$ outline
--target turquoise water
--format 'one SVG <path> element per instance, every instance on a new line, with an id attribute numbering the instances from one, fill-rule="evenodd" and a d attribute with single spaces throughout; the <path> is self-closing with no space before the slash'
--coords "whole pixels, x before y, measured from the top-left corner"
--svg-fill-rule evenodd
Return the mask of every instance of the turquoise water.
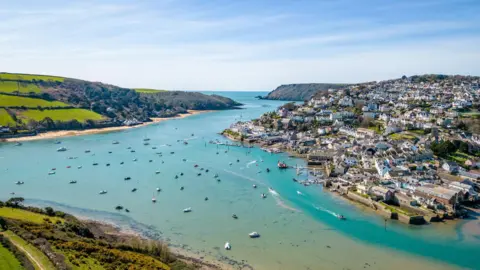
<path id="1" fill-rule="evenodd" d="M 207 113 L 113 133 L 61 138 L 62 145 L 54 144 L 54 140 L 46 140 L 26 142 L 20 148 L 10 143 L 0 144 L 0 199 L 7 199 L 11 191 L 38 204 L 51 204 L 63 207 L 81 215 L 107 219 L 120 224 L 141 224 L 173 243 L 212 258 L 228 257 L 238 262 L 242 261 L 256 269 L 334 269 L 351 268 L 394 269 L 423 267 L 432 269 L 461 267 L 474 269 L 477 265 L 476 254 L 480 249 L 479 230 L 466 232 L 463 222 L 453 226 L 447 224 L 412 227 L 389 221 L 385 230 L 383 219 L 315 186 L 305 187 L 291 181 L 295 174 L 293 170 L 280 171 L 275 168 L 278 160 L 284 160 L 290 165 L 306 165 L 301 159 L 290 159 L 286 154 L 272 155 L 255 148 L 251 149 L 210 145 L 208 141 L 218 139 L 225 141 L 218 133 L 235 121 L 255 118 L 267 111 L 273 110 L 283 102 L 256 100 L 252 97 L 265 93 L 239 92 L 224 92 L 223 94 L 245 104 L 244 109 Z M 252 240 L 246 235 L 253 231 L 260 232 L 261 238 Z M 116 205 L 122 205 L 132 211 L 128 213 L 113 210 Z M 347 216 L 348 221 L 341 221 L 334 217 L 335 212 Z M 222 247 L 227 240 L 232 244 L 232 251 L 225 251 Z M 143 138 L 151 138 L 149 146 L 143 145 Z M 67 152 L 56 152 L 59 146 L 68 148 Z M 183 208 L 192 207 L 192 213 L 183 213 Z M 56 175 L 47 175 L 52 168 L 56 168 Z M 176 141 L 188 139 L 188 146 Z M 24 185 L 16 186 L 15 181 L 25 181 Z M 278 195 L 269 192 L 267 187 L 272 187 Z M 107 194 L 99 195 L 99 190 L 108 190 Z M 267 194 L 266 200 L 260 197 L 261 192 Z M 221 181 L 216 181 L 213 174 L 218 174 Z M 132 177 L 131 181 L 123 181 L 126 176 Z M 231 216 L 235 213 L 239 218 L 235 221 Z M 154 195 L 158 203 L 150 202 Z M 209 169 L 208 174 L 199 168 Z M 68 184 L 75 179 L 78 184 Z M 270 167 L 270 174 L 264 171 Z M 162 192 L 155 192 L 158 186 Z M 116 139 L 120 144 L 112 144 Z M 134 154 L 127 147 L 134 149 Z"/>

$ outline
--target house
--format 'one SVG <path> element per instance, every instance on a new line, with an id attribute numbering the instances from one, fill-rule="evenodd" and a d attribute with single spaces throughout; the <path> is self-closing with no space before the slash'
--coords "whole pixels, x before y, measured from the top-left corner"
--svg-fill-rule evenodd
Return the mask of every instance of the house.
<path id="1" fill-rule="evenodd" d="M 459 168 L 459 167 L 457 163 L 450 161 L 446 161 L 448 162 L 445 162 L 442 166 L 443 169 L 451 173 L 455 173 L 458 172 Z"/>
<path id="2" fill-rule="evenodd" d="M 370 194 L 376 196 L 377 198 L 378 199 L 384 201 L 392 201 L 394 194 L 390 189 L 384 187 L 378 186 L 373 186 L 370 190 Z"/>
<path id="3" fill-rule="evenodd" d="M 461 191 L 456 190 L 447 188 L 445 187 L 434 185 L 427 185 L 423 186 L 417 187 L 415 191 L 419 191 L 424 193 L 430 196 L 434 199 L 436 204 L 441 204 L 444 206 L 450 206 L 454 204 L 458 201 L 459 198 L 463 198 L 464 193 Z"/>
<path id="4" fill-rule="evenodd" d="M 417 204 L 417 202 L 413 198 L 399 192 L 396 192 L 394 195 L 393 201 L 399 205 L 402 206 L 416 206 Z"/>
<path id="5" fill-rule="evenodd" d="M 357 192 L 363 195 L 368 195 L 368 194 L 370 190 L 370 188 L 365 185 L 361 184 L 357 184 L 356 187 Z"/>

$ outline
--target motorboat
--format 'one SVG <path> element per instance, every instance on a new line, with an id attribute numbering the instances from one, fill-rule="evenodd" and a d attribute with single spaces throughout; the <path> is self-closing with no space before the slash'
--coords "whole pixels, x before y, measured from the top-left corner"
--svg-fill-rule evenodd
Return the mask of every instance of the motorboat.
<path id="1" fill-rule="evenodd" d="M 80 169 L 83 167 L 81 166 L 76 167 L 79 169 Z"/>
<path id="2" fill-rule="evenodd" d="M 128 150 L 132 149 L 130 148 L 132 147 L 127 147 Z"/>
<path id="3" fill-rule="evenodd" d="M 154 161 L 153 160 L 149 160 L 150 163 Z"/>
<path id="4" fill-rule="evenodd" d="M 238 160 L 237 158 L 237 163 L 240 162 L 239 158 Z"/>
<path id="5" fill-rule="evenodd" d="M 234 163 L 230 162 L 229 165 L 232 165 Z"/>
<path id="6" fill-rule="evenodd" d="M 143 143 L 143 145 L 148 146 L 149 144 L 150 143 L 147 142 Z"/>
<path id="7" fill-rule="evenodd" d="M 170 154 L 174 154 L 176 152 L 171 151 L 173 152 L 170 152 Z"/>
<path id="8" fill-rule="evenodd" d="M 184 158 L 184 159 L 181 160 L 185 162 L 188 160 Z"/>
<path id="9" fill-rule="evenodd" d="M 249 237 L 252 238 L 259 238 L 260 236 L 260 234 L 254 231 L 254 232 L 249 233 Z"/>
<path id="10" fill-rule="evenodd" d="M 137 188 L 134 188 L 130 191 L 132 192 L 136 192 L 137 190 Z"/>
<path id="11" fill-rule="evenodd" d="M 153 150 L 154 148 L 154 150 L 158 148 L 156 147 L 152 147 Z"/>
<path id="12" fill-rule="evenodd" d="M 106 165 L 107 167 L 110 166 L 110 163 L 107 163 Z"/>
<path id="13" fill-rule="evenodd" d="M 179 178 L 178 175 L 175 175 L 175 179 L 178 179 Z"/>
<path id="14" fill-rule="evenodd" d="M 130 211 L 130 210 L 126 208 L 125 211 L 125 212 L 129 213 Z"/>
<path id="15" fill-rule="evenodd" d="M 22 185 L 25 183 L 22 181 L 18 181 L 14 183 L 17 185 Z"/>
<path id="16" fill-rule="evenodd" d="M 118 144 L 120 143 L 117 141 L 113 141 L 112 144 L 115 144 L 113 145 Z"/>
<path id="17" fill-rule="evenodd" d="M 97 163 L 93 163 L 93 166 L 97 166 L 99 164 Z"/>
<path id="18" fill-rule="evenodd" d="M 131 177 L 125 177 L 124 180 L 126 181 L 131 180 Z"/>
<path id="19" fill-rule="evenodd" d="M 231 246 L 229 242 L 226 242 L 224 247 L 226 251 L 227 250 L 231 250 Z"/>
<path id="20" fill-rule="evenodd" d="M 107 194 L 107 191 L 105 190 L 103 190 L 98 193 L 101 195 Z"/>
<path id="21" fill-rule="evenodd" d="M 201 171 L 205 170 L 203 169 L 205 168 L 200 168 Z"/>
<path id="22" fill-rule="evenodd" d="M 112 154 L 112 151 L 108 151 L 109 154 Z"/>
<path id="23" fill-rule="evenodd" d="M 78 182 L 75 180 L 73 180 L 68 183 L 72 184 L 76 184 Z"/>
<path id="24" fill-rule="evenodd" d="M 295 178 L 293 178 L 294 183 L 295 182 L 297 182 L 299 181 Z"/>
<path id="25" fill-rule="evenodd" d="M 57 169 L 55 168 L 50 169 L 53 171 L 54 171 Z"/>
<path id="26" fill-rule="evenodd" d="M 218 174 L 216 174 L 215 173 L 214 178 L 217 178 L 218 176 Z"/>
<path id="27" fill-rule="evenodd" d="M 157 171 L 154 173 L 159 174 L 160 174 L 160 171 Z"/>
<path id="28" fill-rule="evenodd" d="M 189 208 L 186 208 L 182 211 L 185 213 L 191 212 L 192 211 L 191 207 L 187 207 Z"/>
<path id="29" fill-rule="evenodd" d="M 123 206 L 119 205 L 114 208 L 117 210 L 123 210 Z"/>
<path id="30" fill-rule="evenodd" d="M 51 171 L 47 174 L 49 175 L 53 175 L 57 172 L 54 171 Z"/>
<path id="31" fill-rule="evenodd" d="M 278 168 L 281 169 L 285 169 L 289 167 L 285 164 L 287 163 L 281 162 L 279 161 L 277 164 Z"/>
<path id="32" fill-rule="evenodd" d="M 257 188 L 257 185 L 253 184 L 253 188 Z"/>
<path id="33" fill-rule="evenodd" d="M 217 178 L 217 182 L 221 182 L 221 179 Z"/>
<path id="34" fill-rule="evenodd" d="M 181 176 L 185 175 L 182 173 L 184 172 L 180 173 L 180 177 Z"/>
<path id="35" fill-rule="evenodd" d="M 188 142 L 186 141 L 183 142 L 184 145 L 188 145 Z"/>
<path id="36" fill-rule="evenodd" d="M 55 141 L 55 144 L 61 144 L 61 141 Z"/>
<path id="37" fill-rule="evenodd" d="M 201 176 L 201 173 L 198 173 L 197 176 Z"/>
<path id="38" fill-rule="evenodd" d="M 62 152 L 67 151 L 67 148 L 63 147 L 61 147 L 57 149 L 57 152 Z"/>
<path id="39" fill-rule="evenodd" d="M 136 151 L 134 150 L 129 151 L 132 153 L 133 153 Z"/>
<path id="40" fill-rule="evenodd" d="M 134 158 L 133 161 L 135 162 L 139 159 L 136 158 Z"/>
<path id="41" fill-rule="evenodd" d="M 88 150 L 85 150 L 85 153 L 90 153 L 92 151 Z"/>
<path id="42" fill-rule="evenodd" d="M 208 197 L 204 197 L 206 198 L 203 200 L 208 201 Z"/>
<path id="43" fill-rule="evenodd" d="M 266 198 L 267 197 L 265 193 L 262 193 L 261 196 L 261 198 Z"/>
<path id="44" fill-rule="evenodd" d="M 16 141 L 15 146 L 21 146 L 23 144 L 21 142 L 17 142 Z"/>
<path id="45" fill-rule="evenodd" d="M 152 197 L 152 202 L 155 203 L 156 203 L 156 198 L 154 197 Z"/>
<path id="46" fill-rule="evenodd" d="M 208 173 L 209 171 L 209 169 L 206 169 L 205 172 Z"/>
<path id="47" fill-rule="evenodd" d="M 71 168 L 71 166 L 66 166 L 67 169 Z"/>
<path id="48" fill-rule="evenodd" d="M 125 164 L 124 163 L 123 160 L 120 164 L 121 165 Z"/>
<path id="49" fill-rule="evenodd" d="M 146 138 L 144 139 L 142 140 L 144 141 L 150 141 L 150 138 Z"/>
<path id="50" fill-rule="evenodd" d="M 342 220 L 346 220 L 347 219 L 343 216 L 344 215 L 338 214 L 336 215 L 338 219 Z"/>
<path id="51" fill-rule="evenodd" d="M 184 189 L 183 185 L 180 189 L 180 190 L 184 190 Z"/>
<path id="52" fill-rule="evenodd" d="M 195 136 L 193 132 L 191 135 L 192 137 Z"/>
<path id="53" fill-rule="evenodd" d="M 237 219 L 238 219 L 238 217 L 235 213 L 234 215 L 233 213 L 232 218 Z"/>
<path id="54" fill-rule="evenodd" d="M 161 192 L 162 189 L 157 187 L 156 190 L 157 192 Z"/>
<path id="55" fill-rule="evenodd" d="M 268 168 L 267 167 L 266 172 L 270 172 L 270 169 Z"/>

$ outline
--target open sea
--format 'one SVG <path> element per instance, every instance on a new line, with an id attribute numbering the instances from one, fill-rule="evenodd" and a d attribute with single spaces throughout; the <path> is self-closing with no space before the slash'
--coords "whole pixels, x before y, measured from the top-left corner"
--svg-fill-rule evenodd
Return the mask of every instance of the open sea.
<path id="1" fill-rule="evenodd" d="M 144 127 L 110 133 L 60 138 L 61 144 L 55 144 L 55 140 L 25 141 L 21 147 L 10 143 L 0 143 L 0 200 L 9 199 L 11 192 L 26 198 L 28 203 L 44 206 L 51 205 L 77 215 L 103 220 L 159 237 L 174 245 L 212 259 L 232 260 L 246 268 L 267 269 L 480 269 L 478 255 L 480 251 L 480 229 L 475 221 L 450 222 L 418 227 L 404 225 L 393 221 L 385 222 L 381 217 L 326 191 L 320 186 L 305 187 L 292 181 L 296 174 L 295 170 L 278 170 L 276 164 L 280 160 L 290 165 L 306 166 L 303 160 L 289 157 L 285 154 L 269 154 L 258 148 L 249 149 L 208 144 L 210 140 L 226 141 L 219 133 L 236 121 L 257 118 L 263 113 L 273 110 L 284 102 L 278 101 L 256 100 L 254 96 L 267 94 L 263 92 L 215 92 L 245 104 L 241 110 L 229 110 L 200 114 L 181 119 L 173 119 Z M 114 210 L 118 204 L 130 209 L 130 213 Z M 252 240 L 247 236 L 254 230 L 262 236 Z M 336 214 L 343 214 L 348 219 L 343 221 L 336 218 Z M 223 247 L 228 240 L 233 248 L 228 251 Z M 69 150 L 57 153 L 57 148 L 64 146 Z M 189 214 L 182 211 L 189 207 L 193 210 Z M 15 181 L 24 181 L 25 185 L 16 185 Z M 146 138 L 150 138 L 149 145 L 143 145 Z M 56 168 L 54 175 L 48 175 L 52 168 Z M 108 194 L 100 195 L 100 190 L 107 190 Z M 236 214 L 239 219 L 233 219 L 231 214 Z M 152 204 L 152 196 L 158 201 Z M 75 179 L 77 184 L 68 184 Z M 267 198 L 260 198 L 263 192 Z"/>

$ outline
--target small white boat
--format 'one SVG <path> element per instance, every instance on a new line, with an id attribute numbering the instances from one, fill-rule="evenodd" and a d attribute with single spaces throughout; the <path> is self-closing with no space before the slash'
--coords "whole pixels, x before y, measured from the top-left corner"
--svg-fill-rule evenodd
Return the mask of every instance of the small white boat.
<path id="1" fill-rule="evenodd" d="M 67 148 L 63 147 L 61 147 L 57 149 L 57 152 L 62 152 L 67 151 Z"/>
<path id="2" fill-rule="evenodd" d="M 189 208 L 186 208 L 182 211 L 185 213 L 191 212 L 192 211 L 191 207 L 187 207 Z"/>
<path id="3" fill-rule="evenodd" d="M 156 190 L 158 192 L 162 191 L 160 190 L 162 189 L 157 187 Z"/>
<path id="4" fill-rule="evenodd" d="M 135 159 L 133 159 L 134 162 L 138 160 L 136 157 Z"/>
<path id="5" fill-rule="evenodd" d="M 156 202 L 156 198 L 154 196 L 152 199 L 153 204 L 154 203 Z"/>
<path id="6" fill-rule="evenodd" d="M 21 146 L 23 144 L 21 142 L 17 142 L 16 141 L 15 146 Z"/>
<path id="7" fill-rule="evenodd" d="M 266 194 L 264 193 L 262 193 L 261 196 L 261 198 L 266 198 Z"/>
<path id="8" fill-rule="evenodd" d="M 303 195 L 303 193 L 297 190 L 297 194 L 299 195 Z"/>
<path id="9" fill-rule="evenodd" d="M 105 194 L 108 192 L 105 190 L 103 190 L 98 193 L 101 195 Z"/>
<path id="10" fill-rule="evenodd" d="M 80 169 L 83 167 L 81 166 L 76 167 L 79 169 Z"/>
<path id="11" fill-rule="evenodd" d="M 113 145 L 118 144 L 120 143 L 117 141 L 113 141 L 112 144 L 115 144 Z"/>
<path id="12" fill-rule="evenodd" d="M 49 175 L 53 175 L 57 172 L 54 171 L 52 171 L 47 174 Z"/>
<path id="13" fill-rule="evenodd" d="M 231 248 L 231 246 L 229 242 L 226 242 L 224 247 L 226 251 L 227 250 L 230 250 Z"/>
<path id="14" fill-rule="evenodd" d="M 22 181 L 18 181 L 14 183 L 17 185 L 22 185 L 25 183 Z"/>
<path id="15" fill-rule="evenodd" d="M 346 220 L 347 219 L 343 216 L 344 215 L 338 214 L 336 215 L 338 219 L 342 220 Z"/>
<path id="16" fill-rule="evenodd" d="M 249 235 L 250 238 L 256 238 L 260 237 L 260 234 L 254 231 L 255 232 L 251 232 Z"/>
<path id="17" fill-rule="evenodd" d="M 257 188 L 257 185 L 253 184 L 253 188 Z"/>

